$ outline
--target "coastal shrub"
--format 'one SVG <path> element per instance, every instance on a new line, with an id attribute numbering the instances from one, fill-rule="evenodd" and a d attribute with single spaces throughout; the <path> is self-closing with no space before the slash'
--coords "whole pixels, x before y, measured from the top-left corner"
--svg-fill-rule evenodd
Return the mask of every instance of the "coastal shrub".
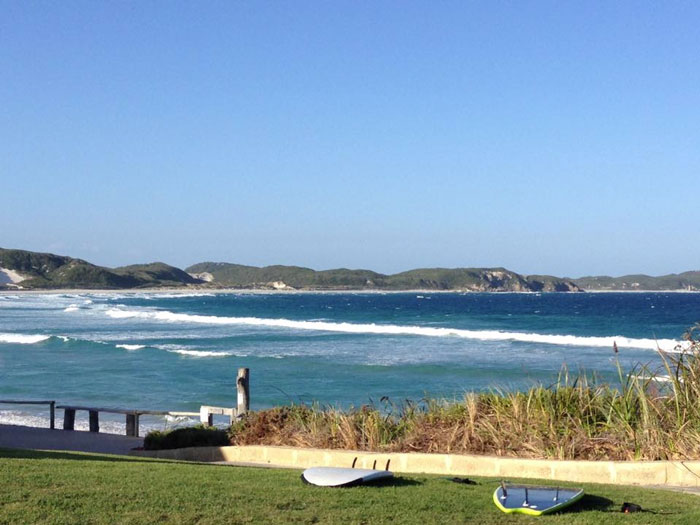
<path id="1" fill-rule="evenodd" d="M 202 425 L 198 425 L 193 427 L 181 428 L 165 431 L 153 431 L 148 433 L 144 439 L 144 450 L 158 450 L 202 446 L 227 446 L 230 442 L 226 431 L 211 427 L 206 427 Z"/>
<path id="2" fill-rule="evenodd" d="M 379 451 L 414 451 L 440 453 L 463 453 L 540 458 L 574 459 L 651 460 L 700 458 L 700 343 L 695 336 L 700 329 L 698 324 L 684 336 L 686 343 L 670 352 L 659 351 L 662 366 L 656 370 L 640 365 L 625 373 L 616 361 L 617 380 L 610 384 L 583 372 L 573 373 L 563 367 L 555 384 L 535 386 L 526 391 L 498 391 L 466 393 L 462 399 L 452 400 L 425 399 L 417 403 L 406 401 L 396 405 L 384 397 L 378 406 L 373 404 L 342 410 L 331 407 L 291 405 L 251 413 L 230 428 L 231 443 L 236 445 L 259 444 Z"/>
<path id="3" fill-rule="evenodd" d="M 343 411 L 332 407 L 296 405 L 277 407 L 271 409 L 250 413 L 230 428 L 231 443 L 239 445 L 252 444 L 283 445 L 364 450 L 376 450 L 391 449 L 397 441 L 401 440 L 410 427 L 411 421 L 406 407 L 413 406 L 409 403 L 402 405 L 400 415 L 387 410 L 390 401 L 384 400 L 382 409 L 372 405 L 368 405 Z"/>

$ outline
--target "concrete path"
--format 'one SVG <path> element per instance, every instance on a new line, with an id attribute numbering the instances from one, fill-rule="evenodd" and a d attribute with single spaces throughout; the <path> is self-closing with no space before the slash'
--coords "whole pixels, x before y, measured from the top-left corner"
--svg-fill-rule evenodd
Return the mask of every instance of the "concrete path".
<path id="1" fill-rule="evenodd" d="M 13 448 L 43 450 L 79 451 L 88 452 L 126 455 L 131 449 L 143 446 L 143 438 L 132 437 L 110 434 L 81 431 L 72 431 L 11 425 L 0 425 L 0 448 Z"/>

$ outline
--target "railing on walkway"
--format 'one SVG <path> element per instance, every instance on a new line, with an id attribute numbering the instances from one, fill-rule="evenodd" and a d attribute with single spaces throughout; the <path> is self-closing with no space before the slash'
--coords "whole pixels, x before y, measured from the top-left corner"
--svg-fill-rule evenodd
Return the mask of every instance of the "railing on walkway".
<path id="1" fill-rule="evenodd" d="M 86 406 L 64 405 L 60 405 L 56 407 L 64 410 L 63 430 L 74 430 L 76 411 L 87 411 L 89 414 L 89 432 L 99 432 L 99 412 L 107 413 L 124 414 L 126 417 L 126 436 L 139 437 L 139 424 L 141 415 L 172 416 L 186 416 L 191 417 L 200 415 L 200 412 L 177 412 L 114 408 L 106 408 Z"/>
<path id="2" fill-rule="evenodd" d="M 56 405 L 54 400 L 0 400 L 0 404 L 26 404 L 39 405 L 48 404 L 50 408 L 50 428 L 53 429 L 55 428 L 55 411 Z"/>
<path id="3" fill-rule="evenodd" d="M 64 409 L 63 430 L 74 430 L 75 424 L 75 411 L 87 411 L 89 415 L 89 432 L 99 432 L 99 412 L 124 414 L 126 419 L 126 435 L 137 437 L 139 433 L 139 422 L 142 415 L 199 417 L 202 424 L 210 426 L 213 424 L 213 415 L 228 415 L 231 423 L 248 412 L 250 403 L 249 380 L 249 368 L 239 368 L 237 379 L 237 408 L 218 407 L 202 405 L 199 412 L 156 411 L 150 410 L 115 408 L 107 408 L 79 405 L 55 405 L 56 401 L 12 400 L 0 400 L 0 403 L 11 404 L 50 404 L 50 428 L 55 429 L 55 408 Z"/>

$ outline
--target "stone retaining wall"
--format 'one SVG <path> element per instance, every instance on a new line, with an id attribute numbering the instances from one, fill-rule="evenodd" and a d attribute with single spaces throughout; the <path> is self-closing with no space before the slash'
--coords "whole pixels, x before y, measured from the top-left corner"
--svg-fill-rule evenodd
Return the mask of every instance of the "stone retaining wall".
<path id="1" fill-rule="evenodd" d="M 134 455 L 167 459 L 207 462 L 224 461 L 303 469 L 313 466 L 351 466 L 357 456 L 356 468 L 372 468 L 375 462 L 378 469 L 384 469 L 388 460 L 390 470 L 399 473 L 425 473 L 430 474 L 511 478 L 532 478 L 587 483 L 601 483 L 631 485 L 663 485 L 675 487 L 700 487 L 700 461 L 583 461 L 523 459 L 487 456 L 447 454 L 401 453 L 376 453 L 340 450 L 263 446 L 229 446 L 225 447 L 197 447 L 157 451 L 132 451 Z"/>

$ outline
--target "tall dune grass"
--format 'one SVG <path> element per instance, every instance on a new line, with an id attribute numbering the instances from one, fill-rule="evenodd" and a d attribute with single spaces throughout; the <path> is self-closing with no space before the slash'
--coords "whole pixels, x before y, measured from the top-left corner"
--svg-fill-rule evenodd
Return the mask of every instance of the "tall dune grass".
<path id="1" fill-rule="evenodd" d="M 365 406 L 345 411 L 329 407 L 296 405 L 280 407 L 253 413 L 230 428 L 231 444 L 262 444 L 376 451 L 409 451 L 498 455 L 537 458 L 580 459 L 650 460 L 700 458 L 700 341 L 693 336 L 700 328 L 699 323 L 685 335 L 688 345 L 669 353 L 659 350 L 662 366 L 655 370 L 641 364 L 626 374 L 617 362 L 617 383 L 606 383 L 583 373 L 573 374 L 564 367 L 552 386 L 537 386 L 521 392 L 497 391 L 465 394 L 462 399 L 452 401 L 428 399 L 419 403 L 405 402 L 397 405 L 383 398 L 378 406 Z"/>

